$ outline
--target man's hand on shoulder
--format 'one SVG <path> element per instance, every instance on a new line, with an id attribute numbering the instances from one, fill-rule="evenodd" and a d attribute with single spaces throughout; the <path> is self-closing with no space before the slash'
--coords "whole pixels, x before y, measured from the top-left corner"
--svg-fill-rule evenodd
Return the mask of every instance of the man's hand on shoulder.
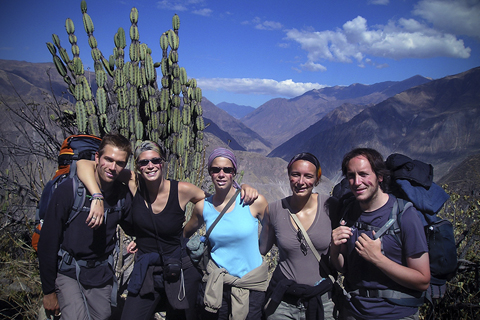
<path id="1" fill-rule="evenodd" d="M 90 210 L 89 214 L 86 220 L 87 225 L 91 228 L 93 229 L 97 229 L 99 227 L 103 224 L 104 214 L 104 204 L 103 197 L 100 201 L 100 199 L 93 199 L 91 203 Z"/>

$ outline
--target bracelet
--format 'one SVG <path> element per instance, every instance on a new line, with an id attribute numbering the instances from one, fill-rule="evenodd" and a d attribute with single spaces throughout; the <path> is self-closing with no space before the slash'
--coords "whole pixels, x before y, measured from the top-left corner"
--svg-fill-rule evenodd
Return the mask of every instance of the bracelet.
<path id="1" fill-rule="evenodd" d="M 94 193 L 92 196 L 92 200 L 96 200 L 103 201 L 104 199 L 103 194 L 101 193 Z"/>

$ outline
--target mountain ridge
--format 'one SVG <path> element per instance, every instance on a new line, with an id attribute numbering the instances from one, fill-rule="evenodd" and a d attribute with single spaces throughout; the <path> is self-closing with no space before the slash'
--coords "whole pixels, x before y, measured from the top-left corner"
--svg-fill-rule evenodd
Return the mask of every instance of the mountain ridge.
<path id="1" fill-rule="evenodd" d="M 211 120 L 222 130 L 229 133 L 236 141 L 243 148 L 247 151 L 260 153 L 266 155 L 271 149 L 270 143 L 264 139 L 260 135 L 249 128 L 239 120 L 236 119 L 225 111 L 219 108 L 212 103 L 207 98 L 203 97 L 202 100 L 203 116 Z"/>
<path id="2" fill-rule="evenodd" d="M 435 167 L 436 179 L 446 174 L 467 157 L 478 152 L 480 138 L 474 129 L 480 127 L 479 106 L 480 68 L 474 68 L 463 73 L 435 80 L 430 80 L 421 76 L 414 76 L 402 82 L 389 81 L 372 85 L 354 84 L 348 87 L 338 86 L 309 91 L 301 96 L 290 99 L 276 98 L 267 102 L 273 111 L 272 118 L 262 118 L 264 130 L 289 130 L 282 127 L 282 121 L 276 122 L 275 117 L 282 116 L 292 122 L 304 122 L 314 117 L 321 118 L 287 140 L 283 141 L 274 150 L 272 144 L 259 133 L 219 108 L 204 97 L 202 101 L 207 132 L 219 137 L 212 140 L 211 148 L 220 145 L 228 146 L 237 152 L 245 152 L 244 158 L 265 159 L 265 166 L 279 164 L 279 162 L 269 162 L 271 157 L 280 157 L 287 162 L 295 152 L 310 151 L 320 159 L 325 177 L 335 181 L 343 154 L 356 146 L 368 146 L 378 149 L 385 157 L 393 152 L 401 152 L 413 158 L 432 163 Z M 44 94 L 66 95 L 66 85 L 55 69 L 53 63 L 34 63 L 4 60 L 0 60 L 0 92 L 2 99 L 8 96 L 27 98 L 28 102 L 44 103 Z M 252 178 L 261 181 L 278 181 L 278 177 L 262 177 L 260 172 Z M 405 87 L 411 88 L 382 101 L 383 96 L 400 90 Z M 307 112 L 297 112 L 297 107 L 315 111 Z M 410 87 L 417 82 L 426 82 L 421 85 Z M 350 90 L 342 99 L 340 93 Z M 44 73 L 51 69 L 50 78 Z M 296 108 L 289 108 L 294 100 Z M 290 110 L 282 115 L 282 109 Z M 372 104 L 366 102 L 381 100 Z M 381 91 L 372 90 L 373 86 Z M 258 108 L 247 117 L 257 112 Z"/>
<path id="3" fill-rule="evenodd" d="M 303 140 L 288 141 L 272 151 L 269 155 L 288 159 L 291 155 L 304 150 L 309 150 L 320 157 L 326 176 L 333 177 L 338 174 L 343 155 L 354 147 L 365 146 L 375 148 L 385 156 L 395 152 L 403 153 L 412 158 L 433 164 L 437 171 L 445 173 L 470 155 L 480 152 L 480 136 L 476 129 L 480 127 L 480 67 L 459 74 L 432 81 L 412 88 L 398 94 L 384 101 L 364 109 L 348 121 L 334 126 L 324 126 L 320 121 L 310 128 L 309 135 L 302 131 Z"/>
<path id="4" fill-rule="evenodd" d="M 235 104 L 235 103 L 222 102 L 215 105 L 217 106 L 217 107 L 225 111 L 235 118 L 240 119 L 247 115 L 255 110 L 255 108 L 248 106 Z"/>
<path id="5" fill-rule="evenodd" d="M 353 84 L 349 86 L 337 86 L 311 90 L 297 97 L 289 99 L 282 98 L 278 98 L 270 100 L 240 120 L 274 146 L 272 147 L 277 147 L 285 141 L 304 130 L 321 119 L 321 118 L 339 106 L 345 103 L 369 105 L 368 104 L 378 103 L 407 88 L 431 81 L 423 76 L 415 76 L 402 81 L 390 81 L 382 82 L 371 85 Z"/>

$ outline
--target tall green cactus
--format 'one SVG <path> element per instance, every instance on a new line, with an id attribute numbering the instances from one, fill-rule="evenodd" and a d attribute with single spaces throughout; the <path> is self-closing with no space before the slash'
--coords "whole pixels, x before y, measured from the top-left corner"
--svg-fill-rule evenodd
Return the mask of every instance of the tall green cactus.
<path id="1" fill-rule="evenodd" d="M 160 47 L 162 51 L 162 61 L 154 63 L 151 50 L 145 43 L 141 43 L 138 25 L 139 14 L 137 8 L 132 8 L 130 15 L 131 26 L 129 30 L 130 44 L 128 52 L 125 31 L 120 27 L 114 37 L 113 53 L 107 59 L 99 49 L 94 33 L 94 24 L 87 12 L 87 3 L 81 0 L 81 9 L 84 29 L 87 35 L 93 61 L 97 88 L 94 96 L 91 85 L 87 79 L 75 33 L 75 25 L 71 19 L 67 19 L 65 25 L 71 47 L 72 59 L 61 45 L 58 35 L 52 35 L 53 43 L 48 42 L 47 47 L 53 57 L 55 67 L 66 83 L 69 91 L 77 101 L 75 105 L 77 132 L 102 136 L 111 131 L 116 131 L 129 138 L 134 147 L 141 141 L 145 139 L 156 141 L 165 147 L 170 165 L 166 177 L 198 183 L 197 179 L 204 157 L 203 134 L 204 126 L 201 103 L 202 96 L 201 89 L 196 86 L 196 80 L 187 78 L 186 70 L 178 65 L 179 30 L 180 22 L 178 15 L 173 16 L 171 29 L 163 33 L 160 38 Z M 161 67 L 161 90 L 157 84 L 157 68 Z M 131 61 L 125 61 L 127 53 Z"/>

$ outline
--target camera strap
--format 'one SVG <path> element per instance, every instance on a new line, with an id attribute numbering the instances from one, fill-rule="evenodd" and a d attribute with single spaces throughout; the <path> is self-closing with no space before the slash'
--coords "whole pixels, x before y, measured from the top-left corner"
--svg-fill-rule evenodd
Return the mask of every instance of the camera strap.
<path id="1" fill-rule="evenodd" d="M 160 238 L 158 234 L 154 218 L 154 214 L 151 203 L 148 190 L 145 185 L 144 191 L 145 195 L 145 201 L 146 199 L 148 210 L 149 208 L 150 215 L 154 229 L 155 233 L 156 240 L 155 242 L 158 250 L 161 256 L 161 259 L 163 265 L 163 260 L 164 254 L 160 244 L 159 246 L 159 240 Z M 143 181 L 144 180 L 140 181 L 143 182 Z M 168 205 L 168 200 L 167 203 Z"/>
<path id="2" fill-rule="evenodd" d="M 333 284 L 335 281 L 334 277 L 331 274 L 330 268 L 326 265 L 325 261 L 321 259 L 321 257 L 317 250 L 314 246 L 303 225 L 296 215 L 291 212 L 290 207 L 288 201 L 284 199 L 286 201 L 283 201 L 287 210 L 297 226 L 297 228 L 301 230 L 304 237 L 307 243 L 318 262 L 319 262 L 320 266 L 323 270 L 329 277 Z"/>
<path id="3" fill-rule="evenodd" d="M 164 268 L 165 267 L 164 254 L 162 247 L 159 243 L 160 238 L 158 234 L 154 218 L 154 214 L 151 203 L 148 191 L 146 187 L 145 188 L 145 197 L 151 218 L 155 233 L 157 250 L 160 252 L 162 264 Z M 186 298 L 185 284 L 183 272 L 183 265 L 180 269 L 180 287 L 179 292 L 177 298 L 180 301 L 184 301 L 182 300 Z M 183 247 L 180 239 L 180 247 L 181 251 L 183 251 Z M 182 259 L 182 254 L 180 254 L 180 262 Z M 169 192 L 171 192 L 171 185 L 170 183 L 170 188 Z M 177 192 L 178 194 L 178 190 L 177 188 Z M 168 202 L 167 200 L 167 204 L 168 206 Z"/>
<path id="4" fill-rule="evenodd" d="M 208 240 L 209 236 L 213 229 L 226 212 L 235 201 L 236 198 L 241 191 L 241 189 L 237 189 L 235 193 L 230 199 L 219 215 L 212 224 L 207 231 L 205 235 L 206 241 Z"/>

